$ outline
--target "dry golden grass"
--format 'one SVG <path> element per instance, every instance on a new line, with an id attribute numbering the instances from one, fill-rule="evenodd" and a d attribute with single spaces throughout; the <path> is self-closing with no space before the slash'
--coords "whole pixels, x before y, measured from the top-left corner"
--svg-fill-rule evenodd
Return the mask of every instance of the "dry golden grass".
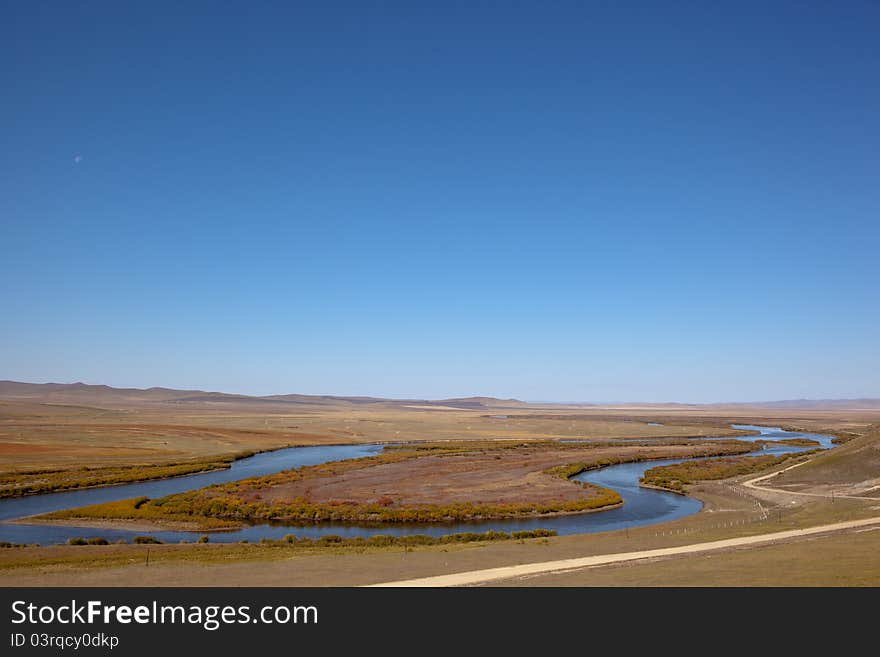
<path id="1" fill-rule="evenodd" d="M 773 479 L 772 486 L 785 489 L 797 490 L 816 489 L 826 491 L 835 490 L 840 494 L 870 494 L 872 487 L 874 496 L 880 497 L 880 426 L 876 426 L 862 436 L 854 438 L 826 453 L 819 454 L 807 464 L 783 473 Z"/>
<path id="2" fill-rule="evenodd" d="M 0 400 L 0 471 L 9 472 L 90 466 L 135 466 L 176 464 L 191 459 L 226 457 L 247 450 L 260 451 L 295 445 L 415 441 L 484 440 L 633 439 L 671 437 L 737 435 L 725 422 L 699 417 L 663 418 L 663 427 L 647 424 L 657 419 L 653 413 L 642 418 L 623 414 L 598 413 L 594 410 L 565 408 L 459 409 L 412 405 L 355 405 L 340 403 L 313 404 L 182 402 L 107 401 L 98 396 L 96 406 Z"/>
<path id="3" fill-rule="evenodd" d="M 880 586 L 880 528 L 814 537 L 809 539 L 703 554 L 626 564 L 602 566 L 570 572 L 533 576 L 527 580 L 517 579 L 493 582 L 492 586 L 624 586 L 637 587 L 654 586 L 747 587 Z"/>

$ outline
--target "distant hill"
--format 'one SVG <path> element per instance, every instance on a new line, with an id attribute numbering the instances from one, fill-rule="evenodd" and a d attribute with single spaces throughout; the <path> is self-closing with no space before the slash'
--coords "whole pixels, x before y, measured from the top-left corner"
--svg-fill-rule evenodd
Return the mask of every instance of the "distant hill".
<path id="1" fill-rule="evenodd" d="M 104 385 L 96 385 L 81 383 L 63 384 L 55 383 L 37 384 L 8 381 L 0 381 L 0 399 L 11 401 L 26 401 L 65 404 L 136 403 L 178 401 L 195 396 L 205 399 L 216 400 L 233 399 L 244 396 L 188 390 L 180 390 L 158 387 L 145 389 L 129 388 L 116 388 Z"/>
<path id="2" fill-rule="evenodd" d="M 283 395 L 273 395 L 253 398 L 260 400 L 299 404 L 313 404 L 346 402 L 353 404 L 371 404 L 388 402 L 389 400 L 383 398 L 360 396 L 343 396 L 321 395 L 289 394 Z"/>
<path id="3" fill-rule="evenodd" d="M 515 399 L 503 399 L 481 396 L 479 397 L 454 398 L 439 400 L 423 400 L 418 403 L 447 407 L 468 408 L 512 407 L 522 406 L 527 408 L 531 404 Z"/>
<path id="4" fill-rule="evenodd" d="M 816 400 L 804 399 L 763 402 L 750 402 L 738 404 L 724 404 L 728 406 L 744 406 L 764 408 L 797 409 L 834 410 L 873 410 L 880 409 L 880 399 L 872 398 L 864 398 L 862 399 L 824 399 Z"/>
<path id="5" fill-rule="evenodd" d="M 362 396 L 344 396 L 296 394 L 256 396 L 197 390 L 183 390 L 159 387 L 145 389 L 131 388 L 115 388 L 110 386 L 87 384 L 80 382 L 68 384 L 54 383 L 39 384 L 10 381 L 0 381 L 0 400 L 61 404 L 93 405 L 158 404 L 168 403 L 181 404 L 197 403 L 236 405 L 263 405 L 267 404 L 286 405 L 330 406 L 350 405 L 355 406 L 372 405 L 395 406 L 428 406 L 449 407 L 465 409 L 507 406 L 528 406 L 525 402 L 514 400 L 502 400 L 490 397 L 476 397 L 435 400 L 407 399 L 392 399 Z"/>
<path id="6" fill-rule="evenodd" d="M 518 400 L 479 396 L 436 400 L 414 399 L 394 399 L 364 396 L 346 396 L 291 394 L 255 396 L 200 390 L 185 390 L 157 387 L 144 389 L 132 388 L 115 388 L 110 386 L 86 384 L 81 382 L 67 384 L 57 383 L 36 384 L 11 381 L 0 381 L 0 400 L 95 406 L 122 406 L 134 404 L 202 404 L 234 406 L 250 405 L 362 407 L 372 405 L 388 407 L 428 407 L 468 409 L 553 407 L 558 406 L 573 406 L 598 409 L 689 408 L 744 408 L 835 410 L 880 410 L 880 399 L 856 399 L 790 400 L 742 403 L 694 404 L 664 403 L 660 404 L 640 403 L 596 404 L 579 403 L 559 404 L 546 403 L 534 404 Z"/>

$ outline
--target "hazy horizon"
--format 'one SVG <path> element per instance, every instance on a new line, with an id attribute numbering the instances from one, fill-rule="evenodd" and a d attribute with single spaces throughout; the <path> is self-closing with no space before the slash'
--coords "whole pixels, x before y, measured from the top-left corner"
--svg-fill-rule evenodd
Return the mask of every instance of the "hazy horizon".
<path id="1" fill-rule="evenodd" d="M 19 383 L 39 385 L 53 384 L 70 386 L 80 384 L 90 386 L 108 386 L 115 389 L 128 389 L 143 390 L 158 389 L 242 395 L 257 397 L 279 396 L 290 395 L 344 397 L 354 398 L 358 397 L 384 399 L 395 401 L 419 400 L 440 401 L 447 399 L 492 398 L 502 400 L 511 400 L 534 404 L 576 405 L 581 404 L 604 405 L 627 404 L 670 404 L 693 405 L 736 404 L 762 404 L 778 402 L 830 402 L 872 400 L 877 399 L 869 396 L 859 396 L 848 398 L 801 398 L 789 397 L 766 399 L 735 400 L 731 399 L 702 402 L 686 400 L 651 400 L 647 399 L 585 400 L 526 399 L 515 397 L 500 397 L 496 395 L 479 393 L 455 395 L 440 397 L 430 397 L 422 395 L 379 395 L 348 393 L 293 391 L 252 393 L 210 388 L 191 388 L 172 385 L 113 385 L 106 383 L 79 381 L 22 381 L 5 379 L 1 383 Z"/>
<path id="2" fill-rule="evenodd" d="M 438 399 L 476 394 L 532 400 L 685 400 L 689 403 L 880 397 L 880 220 L 880 85 L 880 4 L 811 6 L 795 2 L 662 5 L 645 1 L 616 5 L 518 3 L 504 8 L 431 2 L 374 9 L 361 3 L 284 5 L 90 3 L 16 4 L 6 7 L 0 30 L 5 94 L 0 111 L 0 273 L 4 300 L 0 336 L 0 379 L 81 380 L 140 388 L 172 381 L 184 388 L 256 394 L 325 394 Z"/>

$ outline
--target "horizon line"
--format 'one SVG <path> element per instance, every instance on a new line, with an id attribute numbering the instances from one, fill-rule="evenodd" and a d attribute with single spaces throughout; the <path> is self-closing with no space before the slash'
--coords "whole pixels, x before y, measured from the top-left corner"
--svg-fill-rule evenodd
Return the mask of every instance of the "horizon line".
<path id="1" fill-rule="evenodd" d="M 381 396 L 365 394 L 312 393 L 292 392 L 261 394 L 230 392 L 219 390 L 208 390 L 197 388 L 177 388 L 161 385 L 145 387 L 127 386 L 117 386 L 100 383 L 87 383 L 80 380 L 71 382 L 43 381 L 38 382 L 3 379 L 0 384 L 9 383 L 13 384 L 100 387 L 109 388 L 113 390 L 135 390 L 144 392 L 152 390 L 167 390 L 172 391 L 217 394 L 254 398 L 264 398 L 297 395 L 307 397 L 327 397 L 343 399 L 371 399 L 400 402 L 411 401 L 429 401 L 433 402 L 482 398 L 531 404 L 546 404 L 570 406 L 661 405 L 705 406 L 769 404 L 791 402 L 845 402 L 874 401 L 880 398 L 867 396 L 833 398 L 829 397 L 795 397 L 740 401 L 729 400 L 706 402 L 676 401 L 617 400 L 611 401 L 570 401 L 521 399 L 517 397 L 500 397 L 488 394 L 477 394 L 443 397 Z"/>

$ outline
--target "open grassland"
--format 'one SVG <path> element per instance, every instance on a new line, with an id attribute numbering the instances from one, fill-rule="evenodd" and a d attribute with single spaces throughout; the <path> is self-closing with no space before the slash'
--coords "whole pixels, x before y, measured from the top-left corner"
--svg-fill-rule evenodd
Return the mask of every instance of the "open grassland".
<path id="1" fill-rule="evenodd" d="M 327 535 L 320 538 L 305 538 L 290 534 L 279 540 L 264 539 L 257 543 L 211 544 L 209 536 L 205 535 L 197 542 L 166 544 L 147 535 L 136 537 L 131 543 L 124 541 L 111 543 L 100 536 L 72 539 L 68 542 L 68 546 L 88 548 L 84 550 L 73 550 L 4 544 L 0 543 L 0 574 L 19 568 L 74 565 L 80 566 L 99 565 L 104 567 L 129 564 L 134 556 L 145 554 L 140 546 L 151 546 L 154 563 L 185 561 L 216 563 L 231 559 L 260 560 L 288 559 L 296 556 L 320 554 L 368 553 L 389 549 L 402 549 L 407 552 L 413 549 L 441 546 L 445 547 L 466 544 L 484 544 L 502 541 L 523 541 L 536 538 L 545 539 L 556 535 L 556 531 L 538 529 L 509 532 L 499 531 L 453 533 L 441 536 L 417 535 L 382 535 L 348 538 L 335 535 Z"/>
<path id="2" fill-rule="evenodd" d="M 0 382 L 0 472 L 7 475 L 50 470 L 135 466 L 133 481 L 155 474 L 164 476 L 156 467 L 223 460 L 245 451 L 263 451 L 296 445 L 420 441 L 482 441 L 629 440 L 742 435 L 729 426 L 733 422 L 794 426 L 807 430 L 854 435 L 880 416 L 879 410 L 797 410 L 739 407 L 703 407 L 676 405 L 573 406 L 530 404 L 509 400 L 478 398 L 441 402 L 409 402 L 355 398 L 309 397 L 294 395 L 265 398 L 161 389 L 127 390 L 77 384 L 41 386 Z M 75 473 L 62 478 L 64 488 L 77 487 Z M 122 482 L 125 472 L 106 472 L 107 479 Z M 83 479 L 81 485 L 93 485 L 94 473 Z M 32 482 L 41 491 L 39 477 Z"/>
<path id="3" fill-rule="evenodd" d="M 880 425 L 868 431 L 865 435 L 856 437 L 828 452 L 819 454 L 803 465 L 785 472 L 767 482 L 775 488 L 797 492 L 818 492 L 827 494 L 872 496 L 880 498 Z"/>
<path id="4" fill-rule="evenodd" d="M 491 582 L 492 586 L 624 586 L 637 587 L 652 586 L 753 587 L 824 586 L 847 587 L 862 586 L 875 587 L 880 585 L 880 526 L 843 533 L 817 536 L 802 540 L 708 553 L 593 567 L 562 573 L 553 573 Z"/>
<path id="5" fill-rule="evenodd" d="M 26 472 L 34 470 L 111 466 L 169 465 L 190 459 L 208 459 L 232 456 L 244 451 L 263 451 L 291 445 L 331 442 L 323 436 L 293 431 L 273 431 L 255 426 L 248 428 L 229 427 L 222 415 L 213 422 L 197 423 L 188 414 L 160 413 L 96 409 L 76 409 L 69 414 L 66 408 L 43 404 L 29 406 L 27 414 L 23 414 L 21 406 L 0 402 L 0 457 L 5 471 Z"/>
<path id="6" fill-rule="evenodd" d="M 625 416 L 599 416 L 590 413 L 553 410 L 538 415 L 528 413 L 518 416 L 519 408 L 496 413 L 486 408 L 415 407 L 410 405 L 368 406 L 337 403 L 318 404 L 249 403 L 198 401 L 95 400 L 107 407 L 25 401 L 0 401 L 0 479 L 0 495 L 45 492 L 57 484 L 59 490 L 169 476 L 199 470 L 197 464 L 223 463 L 243 452 L 256 452 L 301 445 L 414 441 L 473 441 L 629 440 L 738 435 L 743 434 L 721 423 L 683 418 L 657 426 Z M 177 471 L 163 470 L 168 466 L 180 467 Z"/>

